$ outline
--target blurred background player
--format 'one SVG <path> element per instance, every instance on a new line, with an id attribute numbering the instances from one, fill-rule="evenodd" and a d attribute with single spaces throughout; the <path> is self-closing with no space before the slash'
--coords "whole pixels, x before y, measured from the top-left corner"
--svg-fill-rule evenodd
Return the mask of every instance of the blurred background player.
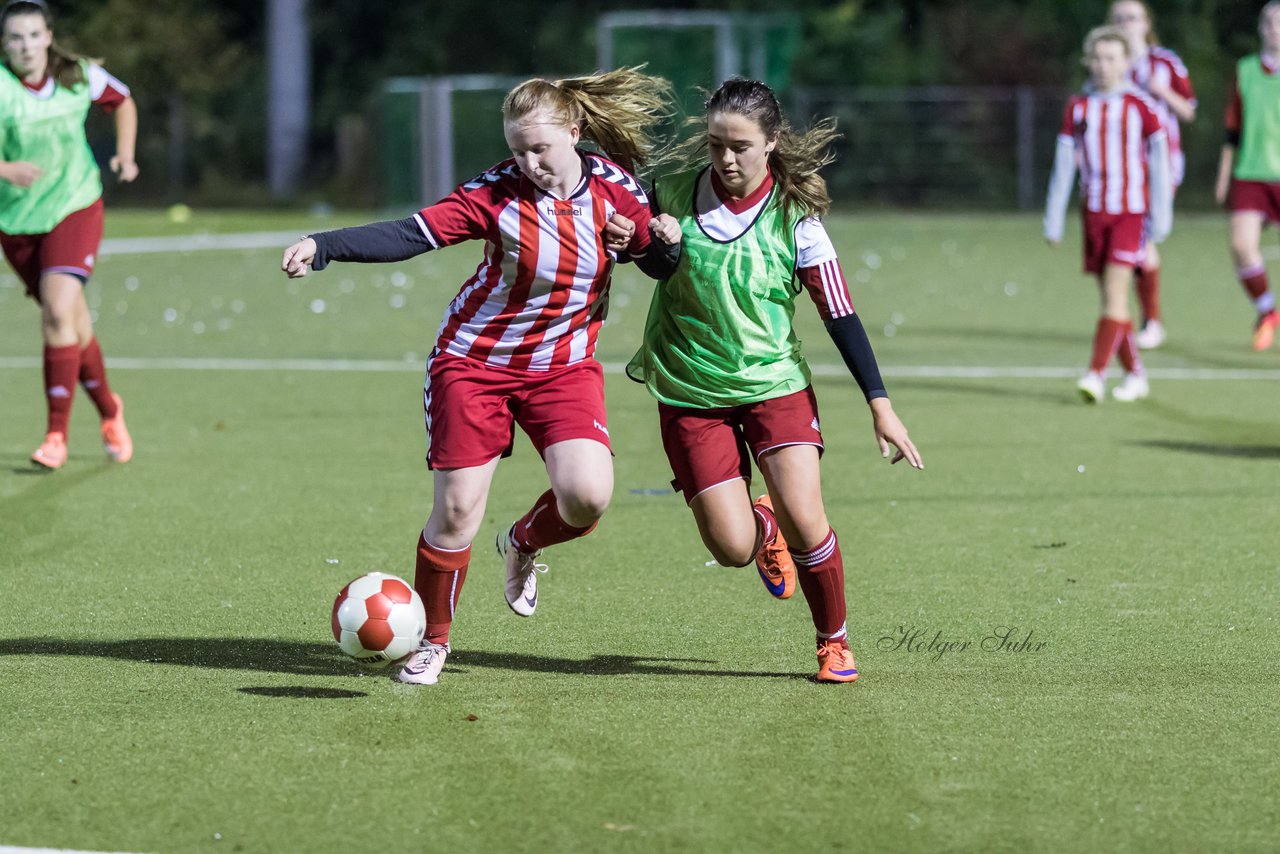
<path id="1" fill-rule="evenodd" d="M 1172 216 L 1172 193 L 1166 133 L 1150 99 L 1136 90 L 1128 81 L 1129 41 L 1119 29 L 1107 26 L 1093 29 L 1083 43 L 1090 80 L 1084 91 L 1068 100 L 1058 141 L 1046 208 L 1044 235 L 1053 247 L 1061 243 L 1073 176 L 1079 163 L 1084 227 L 1084 272 L 1097 276 L 1101 294 L 1101 315 L 1097 325 L 1089 368 L 1076 385 L 1086 402 L 1100 402 L 1105 394 L 1104 371 L 1117 352 L 1126 376 L 1111 394 L 1116 400 L 1131 401 L 1148 396 L 1149 386 L 1134 340 L 1129 307 L 1129 291 L 1133 268 L 1141 261 L 1148 213 L 1152 240 L 1159 244 L 1170 231 Z"/>
<path id="2" fill-rule="evenodd" d="M 1141 0 L 1118 0 L 1110 6 L 1109 22 L 1124 33 L 1129 43 L 1131 57 L 1130 80 L 1150 96 L 1168 137 L 1171 181 L 1175 195 L 1185 175 L 1185 157 L 1182 151 L 1180 121 L 1189 123 L 1195 120 L 1197 103 L 1188 71 L 1176 53 L 1160 45 L 1154 26 L 1154 18 L 1149 5 Z M 1155 243 L 1148 243 L 1144 248 L 1143 258 L 1133 272 L 1142 316 L 1142 326 L 1133 336 L 1137 346 L 1146 349 L 1159 347 L 1165 340 L 1166 332 L 1161 319 L 1159 299 L 1161 257 Z"/>
<path id="3" fill-rule="evenodd" d="M 592 356 L 606 309 L 612 269 L 618 254 L 628 252 L 648 268 L 648 253 L 666 251 L 649 240 L 649 201 L 631 170 L 645 163 L 651 153 L 650 130 L 668 111 L 670 84 L 632 68 L 557 81 L 529 80 L 508 93 L 503 106 L 505 138 L 513 155 L 411 218 L 312 235 L 286 249 L 281 267 L 293 278 L 334 261 L 395 261 L 468 240 L 485 240 L 484 260 L 449 305 L 428 361 L 424 400 L 434 492 L 432 509 L 418 542 L 415 586 L 428 613 L 426 637 L 398 674 L 403 683 L 435 684 L 448 654 L 451 623 L 499 457 L 510 455 L 516 423 L 524 430 L 545 462 L 551 485 L 524 516 L 498 535 L 497 547 L 506 564 L 505 602 L 519 616 L 532 616 L 537 604 L 537 557 L 544 548 L 588 534 L 611 501 L 613 477 L 601 366 Z M 595 143 L 611 160 L 576 147 L 583 137 Z M 605 222 L 621 214 L 626 224 L 605 235 Z"/>
<path id="4" fill-rule="evenodd" d="M 1280 2 L 1273 0 L 1263 7 L 1259 20 L 1262 51 L 1242 58 L 1237 64 L 1225 114 L 1226 139 L 1221 155 L 1214 195 L 1219 203 L 1226 203 L 1230 213 L 1230 248 L 1237 276 L 1257 310 L 1252 349 L 1259 351 L 1270 348 L 1280 319 L 1260 249 L 1261 231 L 1267 223 L 1280 220 L 1280 106 Z"/>
<path id="5" fill-rule="evenodd" d="M 888 401 L 868 338 L 853 308 L 835 250 L 819 218 L 831 207 L 826 185 L 817 171 L 831 160 L 826 149 L 835 136 L 831 122 L 821 122 L 803 136 L 792 132 L 772 91 L 762 82 L 730 79 L 706 103 L 706 124 L 689 151 L 707 149 L 711 163 L 658 181 L 654 191 L 658 212 L 652 223 L 657 242 L 681 246 L 680 259 L 657 286 L 646 323 L 644 344 L 627 369 L 658 401 L 662 438 L 676 481 L 694 515 L 704 543 L 722 566 L 745 566 L 755 561 L 763 582 L 774 597 L 788 598 L 798 581 L 811 610 L 817 636 L 818 680 L 849 683 L 859 676 L 848 644 L 842 554 L 822 501 L 819 461 L 823 446 L 811 376 L 792 323 L 795 295 L 806 289 L 867 400 L 881 452 L 922 469 L 920 456 Z M 752 504 L 749 491 L 752 457 L 763 474 L 769 493 Z"/>
<path id="6" fill-rule="evenodd" d="M 127 87 L 96 64 L 65 51 L 54 42 L 51 15 L 43 2 L 19 0 L 7 4 L 0 13 L 5 60 L 0 76 L 0 176 L 0 247 L 42 312 L 43 371 L 48 413 L 45 439 L 30 459 L 37 465 L 54 471 L 67 462 L 67 430 L 77 381 L 83 385 L 99 411 L 104 449 L 110 458 L 123 464 L 133 457 L 132 441 L 124 423 L 122 401 L 111 389 L 82 288 L 93 271 L 103 228 L 102 177 L 86 140 L 85 121 L 91 104 L 114 114 L 116 151 L 109 165 L 121 182 L 132 182 L 138 174 L 135 158 L 137 111 Z"/>

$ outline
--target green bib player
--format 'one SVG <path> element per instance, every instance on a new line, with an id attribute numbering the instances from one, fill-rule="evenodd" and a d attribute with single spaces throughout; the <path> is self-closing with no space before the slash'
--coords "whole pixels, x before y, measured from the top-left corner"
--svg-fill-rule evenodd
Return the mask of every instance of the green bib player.
<path id="1" fill-rule="evenodd" d="M 138 112 L 127 87 L 99 66 L 70 54 L 54 43 L 49 10 L 41 0 L 13 0 L 0 11 L 5 66 L 0 72 L 0 248 L 42 311 L 43 367 L 48 416 L 45 440 L 31 457 L 34 464 L 55 471 L 67 460 L 67 429 L 76 383 L 82 384 L 99 410 L 104 448 L 111 459 L 126 463 L 133 455 L 132 441 L 125 426 L 120 398 L 111 391 L 82 287 L 93 271 L 103 228 L 102 182 L 85 135 L 85 118 L 92 105 L 114 114 L 117 152 L 110 165 L 121 181 L 132 181 L 139 173 L 134 158 Z"/>
<path id="2" fill-rule="evenodd" d="M 798 582 L 809 605 L 817 635 L 818 680 L 852 683 L 859 675 L 848 644 L 842 555 L 821 498 L 819 463 L 823 442 L 811 375 L 792 323 L 797 295 L 807 292 L 868 402 L 881 452 L 922 469 L 922 459 L 890 404 L 865 332 L 854 310 L 834 247 L 820 220 L 831 204 L 818 168 L 828 162 L 827 147 L 836 135 L 828 121 L 799 136 L 785 123 L 774 93 L 762 82 L 731 79 L 706 102 L 708 165 L 658 182 L 655 188 L 657 213 L 650 227 L 658 241 L 681 248 L 654 294 L 642 346 L 627 369 L 658 399 L 663 443 L 676 480 L 695 517 L 704 543 L 722 566 L 755 565 L 768 591 L 777 598 L 789 598 Z M 763 473 L 768 492 L 753 503 L 749 490 L 752 459 Z"/>

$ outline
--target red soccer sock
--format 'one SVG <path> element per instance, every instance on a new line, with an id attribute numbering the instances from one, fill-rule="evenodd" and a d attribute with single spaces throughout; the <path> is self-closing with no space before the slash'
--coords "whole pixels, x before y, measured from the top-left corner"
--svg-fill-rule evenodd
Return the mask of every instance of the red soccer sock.
<path id="1" fill-rule="evenodd" d="M 1126 322 L 1103 317 L 1098 322 L 1095 334 L 1092 357 L 1089 370 L 1100 374 L 1104 372 L 1108 364 L 1120 345 L 1124 332 Z"/>
<path id="2" fill-rule="evenodd" d="M 1237 276 L 1259 313 L 1265 313 L 1273 309 L 1275 305 L 1273 297 L 1270 292 L 1268 278 L 1265 266 L 1260 264 L 1252 267 L 1245 267 L 1237 269 Z"/>
<path id="3" fill-rule="evenodd" d="M 766 546 L 772 545 L 777 540 L 778 527 L 775 513 L 768 505 L 756 503 L 752 507 L 757 529 L 757 553 Z"/>
<path id="4" fill-rule="evenodd" d="M 809 605 L 819 641 L 840 640 L 846 637 L 846 604 L 844 590 L 844 575 L 842 558 L 835 532 L 831 529 L 826 538 L 816 547 L 806 551 L 788 549 L 796 567 L 797 580 Z"/>
<path id="5" fill-rule="evenodd" d="M 105 366 L 99 344 L 95 336 L 80 353 L 79 380 L 93 401 L 103 419 L 113 418 L 117 413 L 117 407 L 107 380 Z"/>
<path id="6" fill-rule="evenodd" d="M 451 624 L 461 590 L 466 577 L 471 551 L 470 545 L 460 550 L 443 550 L 432 545 L 425 539 L 425 532 L 418 541 L 414 587 L 423 601 L 426 614 L 426 639 L 433 643 L 443 644 L 448 643 Z"/>
<path id="7" fill-rule="evenodd" d="M 45 346 L 43 357 L 44 379 L 48 409 L 47 432 L 57 432 L 66 436 L 80 364 L 80 349 L 77 343 L 62 347 Z"/>
<path id="8" fill-rule="evenodd" d="M 1161 317 L 1159 305 L 1159 288 L 1160 268 L 1145 270 L 1141 268 L 1135 268 L 1136 289 L 1142 312 L 1145 321 L 1160 321 Z"/>
<path id="9" fill-rule="evenodd" d="M 111 388 L 106 379 L 106 366 L 102 360 L 102 348 L 97 345 L 97 338 L 93 338 L 81 352 L 81 370 L 79 370 L 79 379 L 85 390 L 93 400 L 93 405 L 104 419 L 115 419 L 115 398 L 111 396 Z"/>
<path id="10" fill-rule="evenodd" d="M 539 497 L 528 513 L 516 522 L 512 530 L 512 540 L 517 549 L 526 553 L 532 553 L 548 547 L 584 536 L 595 529 L 597 522 L 583 528 L 573 527 L 564 521 L 558 510 L 556 498 L 553 491 L 549 489 Z"/>
<path id="11" fill-rule="evenodd" d="M 1132 321 L 1123 323 L 1123 332 L 1117 352 L 1118 359 L 1126 373 L 1141 374 L 1145 371 L 1134 338 Z"/>

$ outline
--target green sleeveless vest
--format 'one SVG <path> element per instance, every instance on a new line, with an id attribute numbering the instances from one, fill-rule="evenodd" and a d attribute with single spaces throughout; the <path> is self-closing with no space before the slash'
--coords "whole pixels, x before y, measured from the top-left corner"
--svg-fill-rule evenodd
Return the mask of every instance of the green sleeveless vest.
<path id="1" fill-rule="evenodd" d="M 28 161 L 38 166 L 44 173 L 29 188 L 21 188 L 0 179 L 0 231 L 10 234 L 47 234 L 69 214 L 89 206 L 102 195 L 101 174 L 87 143 L 84 126 L 91 100 L 87 82 L 68 89 L 56 83 L 52 98 L 36 99 L 6 66 L 0 65 L 0 161 Z M 80 63 L 87 80 L 87 61 Z"/>
<path id="2" fill-rule="evenodd" d="M 646 324 L 643 344 L 628 366 L 628 376 L 643 382 L 654 397 L 670 405 L 698 408 L 730 407 L 775 398 L 802 390 L 810 384 L 810 373 L 792 325 L 795 298 L 796 218 L 784 217 L 774 189 L 755 223 L 739 238 L 726 244 L 709 237 L 699 226 L 694 205 L 698 182 L 703 169 L 661 180 L 655 189 L 659 208 L 680 221 L 683 234 L 682 255 L 676 273 L 656 286 Z"/>
<path id="3" fill-rule="evenodd" d="M 1263 70 L 1259 54 L 1255 54 L 1241 59 L 1237 65 L 1237 82 L 1243 110 L 1243 124 L 1240 143 L 1234 163 L 1233 175 L 1236 179 L 1269 182 L 1280 182 L 1280 73 L 1267 75 Z"/>

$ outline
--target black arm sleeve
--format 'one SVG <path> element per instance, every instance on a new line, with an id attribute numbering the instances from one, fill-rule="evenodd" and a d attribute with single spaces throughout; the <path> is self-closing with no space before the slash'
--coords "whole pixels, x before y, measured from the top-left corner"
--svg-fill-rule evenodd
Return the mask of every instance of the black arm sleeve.
<path id="1" fill-rule="evenodd" d="M 676 270 L 682 253 L 682 243 L 668 245 L 657 239 L 652 239 L 649 245 L 642 254 L 631 256 L 638 268 L 649 277 L 658 280 L 664 280 L 670 277 Z"/>
<path id="2" fill-rule="evenodd" d="M 322 270 L 332 261 L 383 262 L 401 261 L 424 253 L 434 248 L 412 216 L 401 220 L 380 222 L 309 235 L 316 242 L 317 250 L 311 266 L 316 271 Z"/>
<path id="3" fill-rule="evenodd" d="M 888 396 L 883 383 L 874 354 L 865 330 L 856 313 L 824 322 L 826 328 L 845 362 L 868 402 L 876 398 Z"/>
<path id="4" fill-rule="evenodd" d="M 1226 145 L 1235 148 L 1239 148 L 1241 136 L 1241 131 L 1226 130 L 1224 141 Z"/>

